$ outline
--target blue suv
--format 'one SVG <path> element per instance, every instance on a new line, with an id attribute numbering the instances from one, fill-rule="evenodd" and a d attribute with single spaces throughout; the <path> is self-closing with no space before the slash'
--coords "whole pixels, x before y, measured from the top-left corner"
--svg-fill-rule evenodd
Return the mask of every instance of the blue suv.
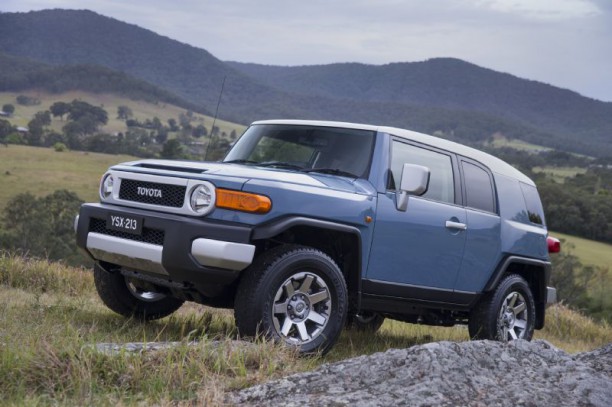
<path id="1" fill-rule="evenodd" d="M 531 339 L 534 330 L 544 327 L 546 303 L 554 300 L 555 290 L 547 286 L 551 269 L 549 251 L 559 249 L 554 240 L 548 237 L 541 202 L 533 181 L 510 165 L 486 153 L 449 141 L 403 129 L 335 122 L 273 120 L 253 123 L 235 144 L 222 162 L 147 160 L 124 163 L 111 167 L 100 182 L 100 203 L 83 204 L 75 224 L 78 245 L 96 262 L 94 274 L 97 291 L 105 304 L 118 314 L 149 320 L 168 316 L 188 300 L 214 307 L 233 308 L 239 333 L 248 337 L 262 334 L 298 347 L 304 353 L 329 351 L 344 327 L 374 332 L 386 318 L 415 323 L 443 326 L 467 323 L 471 338 L 500 340 Z"/>

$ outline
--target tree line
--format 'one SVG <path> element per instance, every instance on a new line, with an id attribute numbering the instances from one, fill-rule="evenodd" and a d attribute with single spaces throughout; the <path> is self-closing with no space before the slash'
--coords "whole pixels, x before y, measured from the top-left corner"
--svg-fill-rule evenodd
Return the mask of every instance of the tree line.
<path id="1" fill-rule="evenodd" d="M 208 149 L 210 160 L 221 159 L 229 148 L 231 142 L 238 138 L 235 129 L 228 134 L 220 130 L 218 126 L 207 128 L 202 117 L 197 117 L 191 109 L 181 113 L 177 119 L 171 117 L 165 124 L 157 117 L 140 120 L 133 118 L 133 113 L 128 106 L 120 105 L 117 109 L 117 118 L 125 122 L 126 130 L 112 135 L 99 130 L 102 126 L 108 123 L 109 114 L 103 107 L 95 106 L 80 100 L 74 100 L 69 103 L 60 101 L 52 104 L 48 110 L 36 112 L 29 122 L 27 132 L 18 132 L 16 127 L 11 125 L 8 120 L 0 119 L 0 142 L 7 144 L 24 144 L 34 146 L 54 147 L 58 151 L 69 149 L 114 154 L 124 154 L 147 158 L 159 156 L 170 159 L 202 159 Z M 48 129 L 54 117 L 64 122 L 61 133 Z M 12 104 L 5 104 L 2 110 L 10 115 L 16 110 Z"/>

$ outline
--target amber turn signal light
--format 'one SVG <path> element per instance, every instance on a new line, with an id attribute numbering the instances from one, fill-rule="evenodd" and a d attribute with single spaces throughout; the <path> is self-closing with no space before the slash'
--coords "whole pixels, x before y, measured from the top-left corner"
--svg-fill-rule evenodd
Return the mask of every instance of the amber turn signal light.
<path id="1" fill-rule="evenodd" d="M 216 194 L 216 206 L 220 208 L 237 210 L 246 212 L 263 214 L 269 212 L 272 204 L 270 198 L 265 196 L 237 191 L 221 189 L 217 189 Z"/>

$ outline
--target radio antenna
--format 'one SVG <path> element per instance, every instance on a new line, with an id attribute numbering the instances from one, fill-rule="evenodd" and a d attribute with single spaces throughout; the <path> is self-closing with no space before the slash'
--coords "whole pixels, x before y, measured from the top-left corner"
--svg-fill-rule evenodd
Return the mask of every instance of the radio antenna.
<path id="1" fill-rule="evenodd" d="M 216 120 L 218 113 L 219 108 L 226 78 L 227 75 L 224 75 L 220 92 L 214 116 L 210 134 L 209 138 L 209 142 L 206 147 L 205 152 L 204 161 L 208 160 L 207 159 L 207 156 L 210 145 L 212 143 L 212 139 L 215 127 Z"/>

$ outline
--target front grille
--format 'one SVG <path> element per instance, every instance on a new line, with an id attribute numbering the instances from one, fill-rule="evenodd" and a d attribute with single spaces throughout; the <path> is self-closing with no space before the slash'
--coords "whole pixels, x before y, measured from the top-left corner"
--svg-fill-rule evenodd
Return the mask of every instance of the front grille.
<path id="1" fill-rule="evenodd" d="M 89 231 L 110 236 L 146 243 L 148 243 L 162 246 L 164 241 L 165 231 L 144 227 L 143 227 L 141 235 L 136 235 L 124 232 L 112 230 L 106 228 L 106 221 L 102 219 L 92 218 L 90 220 Z"/>
<path id="2" fill-rule="evenodd" d="M 148 182 L 142 181 L 123 179 L 120 186 L 119 198 L 123 200 L 163 206 L 177 208 L 181 208 L 183 205 L 186 188 L 185 186 Z M 161 196 L 153 191 L 154 190 L 161 191 Z M 141 192 L 139 195 L 139 187 Z"/>

